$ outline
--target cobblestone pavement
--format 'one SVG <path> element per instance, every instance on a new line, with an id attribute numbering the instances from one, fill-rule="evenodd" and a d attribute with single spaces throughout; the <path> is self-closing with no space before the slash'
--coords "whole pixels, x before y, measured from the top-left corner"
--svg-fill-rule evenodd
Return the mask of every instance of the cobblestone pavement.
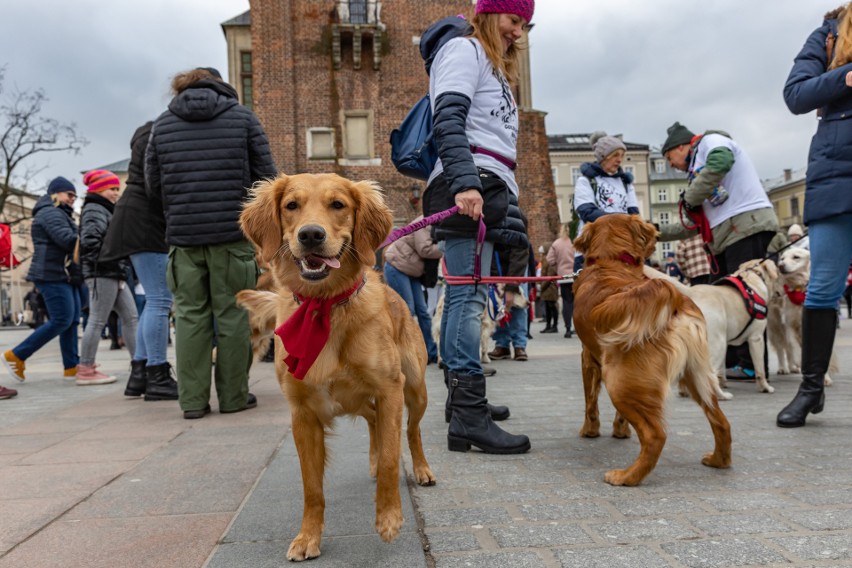
<path id="1" fill-rule="evenodd" d="M 806 428 L 782 429 L 775 427 L 775 414 L 792 399 L 801 377 L 771 375 L 775 394 L 758 393 L 753 382 L 728 382 L 734 398 L 721 404 L 733 428 L 733 468 L 720 471 L 700 465 L 702 454 L 712 449 L 713 438 L 703 413 L 693 401 L 671 395 L 668 407 L 668 439 L 656 469 L 637 488 L 613 487 L 602 481 L 607 469 L 625 467 L 635 459 L 639 447 L 637 439 L 621 440 L 608 436 L 614 412 L 605 393 L 601 397 L 602 436 L 596 440 L 578 437 L 584 410 L 578 339 L 563 339 L 561 334 L 538 334 L 544 324 L 534 324 L 528 362 L 496 361 L 497 375 L 487 380 L 490 401 L 511 406 L 512 418 L 500 424 L 510 432 L 527 434 L 533 443 L 531 453 L 520 456 L 493 456 L 478 452 L 454 453 L 446 450 L 446 430 L 439 401 L 443 387 L 442 374 L 430 367 L 429 388 L 433 398 L 423 427 L 427 455 L 440 483 L 435 487 L 413 487 L 414 502 L 422 520 L 431 557 L 438 568 L 475 567 L 583 567 L 852 566 L 852 374 L 852 321 L 844 320 L 835 345 L 841 359 L 841 372 L 827 394 L 826 411 L 809 419 Z M 770 366 L 777 367 L 773 353 Z"/>
<path id="2" fill-rule="evenodd" d="M 383 544 L 373 529 L 375 483 L 367 476 L 367 436 L 363 421 L 340 419 L 329 442 L 333 456 L 325 473 L 326 519 L 322 556 L 309 562 L 314 567 L 496 568 L 505 567 L 708 567 L 741 566 L 852 567 L 852 327 L 845 318 L 835 344 L 842 364 L 822 414 L 810 417 L 806 428 L 786 430 L 774 426 L 775 415 L 794 395 L 800 377 L 771 375 L 775 394 L 758 393 L 753 382 L 729 383 L 734 399 L 722 403 L 733 432 L 733 468 L 721 471 L 701 466 L 701 455 L 712 447 L 712 436 L 704 415 L 692 401 L 672 395 L 668 409 L 668 439 L 658 466 L 638 488 L 611 487 L 602 481 L 605 471 L 631 464 L 638 451 L 637 439 L 619 440 L 607 435 L 613 412 L 606 395 L 601 395 L 602 436 L 596 440 L 578 437 L 584 411 L 577 339 L 538 333 L 544 324 L 534 323 L 528 362 L 496 361 L 497 375 L 487 380 L 490 400 L 511 407 L 512 417 L 501 426 L 532 439 L 532 451 L 520 457 L 448 452 L 442 404 L 446 393 L 440 370 L 430 365 L 427 378 L 431 401 L 422 425 L 426 455 L 439 480 L 435 487 L 415 487 L 407 474 L 401 481 L 405 526 L 395 543 Z M 250 387 L 260 401 L 256 410 L 230 415 L 213 414 L 199 421 L 184 421 L 175 402 L 147 403 L 122 397 L 128 365 L 127 351 L 108 351 L 108 341 L 101 344 L 98 358 L 105 371 L 121 376 L 113 386 L 77 387 L 59 378 L 61 363 L 55 342 L 28 361 L 28 380 L 21 386 L 0 374 L 0 383 L 20 389 L 19 397 L 0 404 L 0 568 L 141 567 L 262 568 L 284 566 L 287 546 L 297 532 L 302 512 L 301 473 L 290 433 L 289 414 L 270 365 L 255 364 Z M 4 350 L 25 336 L 24 330 L 1 330 L 0 343 Z M 405 470 L 411 472 L 408 451 L 404 453 Z"/>

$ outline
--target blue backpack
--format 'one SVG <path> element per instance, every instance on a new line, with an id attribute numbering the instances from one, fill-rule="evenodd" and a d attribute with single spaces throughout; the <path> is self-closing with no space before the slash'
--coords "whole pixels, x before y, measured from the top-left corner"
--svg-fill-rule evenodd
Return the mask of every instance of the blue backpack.
<path id="1" fill-rule="evenodd" d="M 430 97 L 427 93 L 410 110 L 398 128 L 393 130 L 390 137 L 391 151 L 391 160 L 398 172 L 406 176 L 421 180 L 427 180 L 433 170 L 438 158 L 438 154 L 432 131 L 432 114 Z"/>

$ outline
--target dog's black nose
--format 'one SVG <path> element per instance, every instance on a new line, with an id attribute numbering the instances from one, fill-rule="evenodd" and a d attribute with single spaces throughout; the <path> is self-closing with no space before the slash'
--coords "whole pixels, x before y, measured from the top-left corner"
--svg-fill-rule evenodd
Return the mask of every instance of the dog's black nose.
<path id="1" fill-rule="evenodd" d="M 324 242 L 326 238 L 326 232 L 320 225 L 306 225 L 299 230 L 298 235 L 298 239 L 301 245 L 308 248 L 316 247 Z"/>

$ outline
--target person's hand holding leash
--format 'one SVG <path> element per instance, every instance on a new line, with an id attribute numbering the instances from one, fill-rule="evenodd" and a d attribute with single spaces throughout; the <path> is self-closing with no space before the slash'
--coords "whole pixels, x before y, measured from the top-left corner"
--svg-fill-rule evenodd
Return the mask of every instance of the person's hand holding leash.
<path id="1" fill-rule="evenodd" d="M 483 203 L 483 198 L 478 189 L 473 188 L 460 192 L 455 195 L 455 203 L 459 208 L 459 213 L 465 215 L 469 216 L 475 221 L 479 220 L 482 213 Z"/>

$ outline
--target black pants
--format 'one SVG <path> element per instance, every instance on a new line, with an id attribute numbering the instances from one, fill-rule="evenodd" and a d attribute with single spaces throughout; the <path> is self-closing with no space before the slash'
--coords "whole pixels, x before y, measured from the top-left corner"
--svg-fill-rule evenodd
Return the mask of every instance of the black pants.
<path id="1" fill-rule="evenodd" d="M 772 231 L 764 231 L 747 237 L 731 245 L 720 254 L 714 257 L 720 273 L 713 275 L 713 280 L 729 275 L 737 270 L 742 263 L 751 260 L 765 258 L 768 246 L 774 236 Z M 726 355 L 726 367 L 731 367 L 739 365 L 746 369 L 753 370 L 754 366 L 749 351 L 747 342 L 739 346 L 729 346 Z M 766 346 L 764 353 L 764 367 L 768 376 L 768 346 L 766 332 L 764 332 L 764 342 Z"/>
<path id="2" fill-rule="evenodd" d="M 562 312 L 564 324 L 565 324 L 566 332 L 572 331 L 571 321 L 573 316 L 574 305 L 573 284 L 571 283 L 564 284 L 560 284 L 560 293 L 562 300 Z"/>
<path id="3" fill-rule="evenodd" d="M 546 328 L 558 328 L 558 310 L 556 301 L 544 301 L 545 314 Z"/>
<path id="4" fill-rule="evenodd" d="M 852 285 L 847 286 L 844 292 L 844 297 L 846 301 L 847 305 L 847 309 L 848 317 L 852 319 Z"/>

